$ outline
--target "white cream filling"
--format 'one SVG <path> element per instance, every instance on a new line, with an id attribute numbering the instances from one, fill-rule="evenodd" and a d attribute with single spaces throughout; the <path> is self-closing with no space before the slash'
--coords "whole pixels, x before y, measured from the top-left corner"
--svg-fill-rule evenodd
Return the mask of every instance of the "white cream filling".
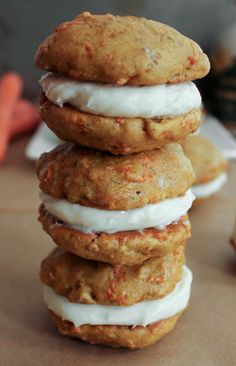
<path id="1" fill-rule="evenodd" d="M 145 301 L 129 306 L 118 306 L 104 305 L 90 304 L 72 303 L 65 297 L 59 295 L 52 289 L 45 285 L 43 289 L 44 300 L 48 308 L 62 319 L 72 322 L 77 327 L 84 324 L 99 325 L 121 325 L 146 326 L 175 315 L 179 312 L 185 309 L 189 301 L 191 291 L 192 275 L 191 271 L 184 265 L 183 272 L 183 276 L 180 282 L 178 282 L 174 290 L 162 299 Z"/>
<path id="2" fill-rule="evenodd" d="M 108 84 L 75 81 L 71 79 L 48 73 L 41 78 L 40 83 L 48 99 L 55 104 L 61 107 L 66 103 L 70 104 L 81 111 L 93 114 L 114 117 L 129 117 L 152 118 L 166 116 L 173 116 L 187 113 L 201 106 L 201 97 L 197 88 L 193 82 L 186 82 L 174 84 L 166 84 L 151 86 L 119 86 Z"/>
<path id="3" fill-rule="evenodd" d="M 227 180 L 227 173 L 223 172 L 225 173 L 220 174 L 218 177 L 213 180 L 212 180 L 209 182 L 201 184 L 193 185 L 191 189 L 192 189 L 193 193 L 196 198 L 206 198 L 216 193 L 220 190 Z"/>
<path id="4" fill-rule="evenodd" d="M 178 221 L 181 216 L 185 215 L 190 208 L 195 197 L 189 189 L 183 196 L 167 199 L 155 204 L 149 204 L 141 208 L 130 209 L 126 211 L 115 211 L 98 209 L 71 203 L 68 200 L 55 198 L 42 192 L 40 193 L 40 197 L 44 205 L 49 212 L 67 224 L 76 229 L 83 232 L 106 232 L 110 233 L 122 231 L 137 230 L 142 230 L 146 228 L 155 227 L 159 229 L 162 229 L 173 222 Z"/>

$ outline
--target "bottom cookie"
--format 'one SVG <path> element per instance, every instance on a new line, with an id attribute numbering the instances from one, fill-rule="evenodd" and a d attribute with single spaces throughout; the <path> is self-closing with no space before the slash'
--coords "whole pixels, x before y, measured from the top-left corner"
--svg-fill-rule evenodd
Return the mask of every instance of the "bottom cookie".
<path id="1" fill-rule="evenodd" d="M 176 323 L 183 311 L 180 312 L 175 315 L 168 318 L 149 325 L 145 327 L 141 326 L 132 327 L 134 326 L 108 325 L 83 325 L 76 327 L 70 321 L 63 320 L 50 310 L 49 312 L 60 333 L 64 335 L 74 337 L 92 344 L 98 344 L 105 345 L 117 348 L 121 347 L 125 347 L 133 350 L 143 348 L 152 345 L 171 331 L 172 331 Z"/>

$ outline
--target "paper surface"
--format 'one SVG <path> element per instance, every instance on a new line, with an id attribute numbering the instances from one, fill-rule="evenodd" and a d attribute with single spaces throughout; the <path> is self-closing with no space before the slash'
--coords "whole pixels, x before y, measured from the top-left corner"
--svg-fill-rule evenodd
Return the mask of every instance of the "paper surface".
<path id="1" fill-rule="evenodd" d="M 38 193 L 37 182 L 33 166 L 23 155 L 27 140 L 17 140 L 11 148 L 8 161 L 0 167 L 1 190 L 0 195 L 0 230 L 1 234 L 0 277 L 1 285 L 0 300 L 0 365 L 9 366 L 69 366 L 73 365 L 86 366 L 94 365 L 111 366 L 157 366 L 231 366 L 235 364 L 236 348 L 236 254 L 227 242 L 233 226 L 236 204 L 236 163 L 231 163 L 228 181 L 220 194 L 193 209 L 191 215 L 193 235 L 187 246 L 187 262 L 194 275 L 191 302 L 189 307 L 177 324 L 175 330 L 153 346 L 139 351 L 130 351 L 123 349 L 113 349 L 102 346 L 93 346 L 58 334 L 48 315 L 41 296 L 41 287 L 38 276 L 40 262 L 54 246 L 50 238 L 42 230 L 37 220 Z"/>
<path id="2" fill-rule="evenodd" d="M 41 123 L 35 132 L 29 143 L 26 148 L 25 153 L 26 157 L 31 160 L 35 160 L 39 158 L 42 153 L 47 152 L 51 150 L 58 145 L 61 141 L 47 126 L 44 122 L 41 122 Z"/>

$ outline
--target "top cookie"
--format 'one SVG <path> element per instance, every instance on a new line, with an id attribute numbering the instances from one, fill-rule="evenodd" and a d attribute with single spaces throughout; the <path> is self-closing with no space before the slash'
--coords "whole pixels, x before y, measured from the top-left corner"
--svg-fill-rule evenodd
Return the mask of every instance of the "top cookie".
<path id="1" fill-rule="evenodd" d="M 74 79 L 109 83 L 121 85 L 149 85 L 181 82 L 204 77 L 209 71 L 209 62 L 207 57 L 196 43 L 171 27 L 155 21 L 129 16 L 121 17 L 108 14 L 104 15 L 94 15 L 84 12 L 71 21 L 61 24 L 38 48 L 35 59 L 36 65 L 40 68 L 56 72 Z"/>

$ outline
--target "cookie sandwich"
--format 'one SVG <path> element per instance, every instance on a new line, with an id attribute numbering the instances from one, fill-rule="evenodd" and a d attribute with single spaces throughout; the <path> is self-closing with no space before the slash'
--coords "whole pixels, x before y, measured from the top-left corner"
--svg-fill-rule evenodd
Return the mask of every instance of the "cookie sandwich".
<path id="1" fill-rule="evenodd" d="M 42 204 L 39 218 L 44 228 L 53 239 L 57 245 L 81 257 L 117 264 L 135 265 L 151 257 L 162 256 L 172 251 L 181 243 L 185 242 L 190 236 L 190 226 L 187 213 L 192 204 L 194 197 L 190 189 L 194 181 L 194 173 L 190 163 L 183 153 L 181 146 L 177 144 L 170 144 L 160 150 L 153 150 L 127 156 L 113 156 L 108 153 L 93 150 L 69 143 L 65 143 L 50 152 L 42 155 L 37 164 L 37 170 L 40 183 Z"/>
<path id="2" fill-rule="evenodd" d="M 181 143 L 185 154 L 190 160 L 192 164 L 195 174 L 195 181 L 192 190 L 196 198 L 196 202 L 200 202 L 215 194 L 219 192 L 227 180 L 227 170 L 228 164 L 222 155 L 222 154 L 218 147 L 209 141 L 204 137 L 200 135 L 191 136 Z"/>
<path id="3" fill-rule="evenodd" d="M 50 72 L 43 76 L 40 82 L 42 89 L 40 100 L 40 111 L 42 118 L 56 135 L 63 140 L 98 149 L 109 151 L 115 154 L 126 154 L 153 149 L 183 139 L 199 127 L 201 116 L 201 98 L 198 90 L 192 80 L 204 77 L 209 72 L 209 60 L 196 43 L 167 25 L 155 21 L 130 16 L 122 17 L 110 15 L 93 15 L 87 12 L 81 14 L 71 21 L 61 24 L 38 48 L 35 59 L 37 67 Z"/>
<path id="4" fill-rule="evenodd" d="M 126 347 L 132 349 L 142 348 L 151 345 L 173 329 L 179 317 L 188 304 L 190 295 L 192 276 L 190 270 L 184 265 L 184 246 L 180 246 L 175 251 L 163 257 L 149 259 L 142 264 L 131 266 L 122 266 L 83 259 L 61 249 L 56 249 L 42 262 L 40 276 L 43 283 L 44 299 L 51 315 L 58 329 L 62 334 L 74 337 L 95 344 L 102 344 L 117 347 Z"/>

